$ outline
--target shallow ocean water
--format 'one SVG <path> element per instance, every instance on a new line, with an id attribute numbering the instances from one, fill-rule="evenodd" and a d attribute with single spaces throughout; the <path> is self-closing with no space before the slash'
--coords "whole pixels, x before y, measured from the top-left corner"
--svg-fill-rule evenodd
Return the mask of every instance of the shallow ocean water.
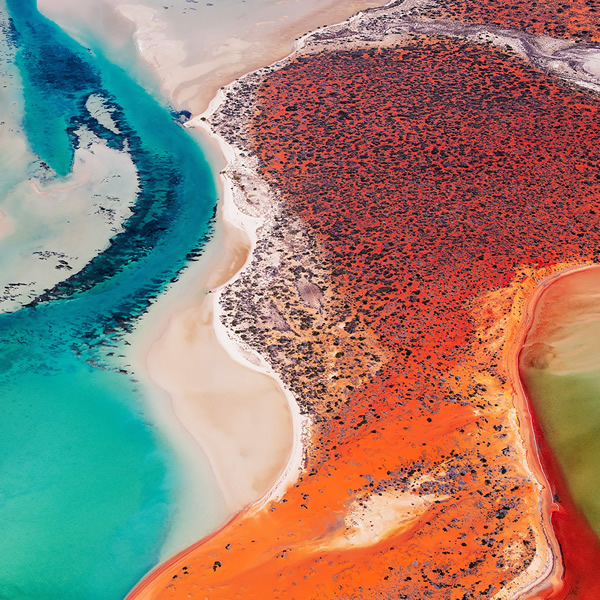
<path id="1" fill-rule="evenodd" d="M 3 96 L 0 153 L 13 158 L 13 165 L 0 173 L 1 208 L 13 225 L 0 242 L 1 260 L 20 265 L 6 281 L 0 321 L 0 387 L 3 426 L 0 431 L 0 538 L 0 596 L 3 600 L 46 599 L 113 599 L 122 597 L 157 562 L 163 544 L 177 514 L 178 465 L 161 432 L 153 424 L 126 358 L 127 336 L 136 320 L 177 277 L 182 268 L 200 254 L 211 233 L 216 197 L 213 175 L 196 142 L 184 130 L 173 113 L 95 49 L 93 53 L 80 46 L 36 10 L 34 0 L 11 0 L 1 3 L 3 40 L 2 57 Z M 73 162 L 83 151 L 92 152 L 107 169 L 106 177 L 84 184 L 71 174 Z M 58 239 L 79 240 L 71 249 L 88 250 L 88 257 L 69 257 L 59 247 Z M 218 512 L 207 489 L 207 502 L 197 510 L 211 524 Z M 106 224 L 105 238 L 90 242 L 85 231 L 95 231 L 100 216 Z M 43 191 L 69 187 L 74 190 L 43 194 L 26 192 L 34 185 Z M 112 188 L 101 188 L 111 176 L 115 182 Z"/>

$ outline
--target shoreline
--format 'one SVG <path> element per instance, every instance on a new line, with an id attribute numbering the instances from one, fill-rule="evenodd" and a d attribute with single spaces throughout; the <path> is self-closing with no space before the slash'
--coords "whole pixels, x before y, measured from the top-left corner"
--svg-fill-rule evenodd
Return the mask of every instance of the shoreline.
<path id="1" fill-rule="evenodd" d="M 302 439 L 306 431 L 307 419 L 301 416 L 297 402 L 278 375 L 263 357 L 235 339 L 220 318 L 224 309 L 219 301 L 223 290 L 238 279 L 246 266 L 250 263 L 257 239 L 257 231 L 263 224 L 261 220 L 244 214 L 237 207 L 234 201 L 232 181 L 228 181 L 224 171 L 221 176 L 223 190 L 220 199 L 220 215 L 222 222 L 228 226 L 237 228 L 244 232 L 249 241 L 248 253 L 244 263 L 229 279 L 213 288 L 212 301 L 213 315 L 212 324 L 219 342 L 233 360 L 248 368 L 269 376 L 276 381 L 286 397 L 292 419 L 292 445 L 290 454 L 282 471 L 268 492 L 255 501 L 259 507 L 282 494 L 287 486 L 292 484 L 303 466 L 303 446 Z M 217 135 L 200 119 L 194 126 L 216 141 L 227 161 L 227 169 L 235 163 L 235 152 L 221 137 Z M 215 111 L 226 99 L 217 95 L 203 116 L 207 117 Z"/>
<path id="2" fill-rule="evenodd" d="M 589 598 L 593 596 L 598 584 L 591 573 L 600 556 L 600 540 L 576 502 L 567 482 L 564 470 L 542 427 L 540 416 L 529 396 L 531 391 L 527 389 L 522 369 L 521 359 L 533 330 L 537 327 L 536 321 L 539 317 L 540 303 L 542 306 L 549 301 L 543 298 L 545 294 L 552 293 L 551 288 L 573 277 L 583 276 L 592 271 L 600 272 L 600 265 L 591 262 L 565 269 L 548 277 L 540 282 L 526 302 L 527 317 L 520 328 L 518 350 L 512 365 L 518 378 L 518 393 L 528 415 L 528 430 L 535 445 L 536 462 L 548 481 L 549 487 L 546 494 L 551 502 L 548 514 L 554 532 L 563 569 L 561 575 L 563 587 L 567 588 L 577 581 L 581 589 L 586 587 L 591 590 Z M 550 600 L 557 600 L 563 596 L 556 596 L 556 589 L 562 589 L 557 585 L 552 596 L 543 598 Z M 580 544 L 582 549 L 576 553 L 572 553 Z M 573 294 L 572 286 L 567 283 L 567 286 Z"/>
<path id="3" fill-rule="evenodd" d="M 151 312 L 135 330 L 132 359 L 137 373 L 150 380 L 157 390 L 148 388 L 150 411 L 161 416 L 159 422 L 166 417 L 170 420 L 171 433 L 166 433 L 168 439 L 180 448 L 175 450 L 176 454 L 185 455 L 185 464 L 190 460 L 189 440 L 177 440 L 173 428 L 179 428 L 205 456 L 219 485 L 218 495 L 225 494 L 225 519 L 229 519 L 250 506 L 260 507 L 271 500 L 278 498 L 297 478 L 304 460 L 304 438 L 309 421 L 300 415 L 298 403 L 279 377 L 262 357 L 232 337 L 220 318 L 222 311 L 219 301 L 223 288 L 237 279 L 251 259 L 257 236 L 257 231 L 263 224 L 263 218 L 255 218 L 240 211 L 234 202 L 232 189 L 234 182 L 223 175 L 236 154 L 226 141 L 212 131 L 202 120 L 211 114 L 225 101 L 224 87 L 220 88 L 203 113 L 194 117 L 183 125 L 194 132 L 214 171 L 219 200 L 217 206 L 217 242 L 211 241 L 204 256 L 196 263 L 189 264 L 179 281 L 154 306 Z M 198 424 L 189 426 L 190 421 L 181 416 L 190 407 L 174 397 L 173 391 L 157 382 L 162 378 L 150 364 L 152 350 L 172 324 L 188 311 L 213 312 L 206 331 L 210 335 L 211 329 L 216 338 L 216 351 L 222 349 L 233 363 L 276 382 L 292 422 L 291 448 L 280 461 L 278 473 L 267 486 L 251 499 L 248 494 L 232 495 L 227 479 L 232 480 L 231 473 L 217 466 L 215 449 L 200 440 Z M 179 519 L 162 552 L 163 559 L 171 556 L 174 547 L 178 553 L 182 544 L 177 539 L 187 537 L 185 519 Z M 286 60 L 297 52 L 305 39 L 314 33 L 310 31 L 294 43 L 292 53 L 281 60 Z M 191 517 L 190 507 L 193 503 L 190 498 L 186 502 Z M 189 546 L 189 539 L 184 542 L 183 547 Z M 169 407 L 162 406 L 166 399 Z M 250 68 L 246 74 L 256 72 Z M 223 522 L 220 517 L 218 527 Z"/>
<path id="4" fill-rule="evenodd" d="M 519 363 L 521 354 L 534 321 L 538 303 L 543 294 L 558 281 L 566 277 L 600 267 L 594 263 L 570 265 L 555 265 L 549 274 L 530 274 L 525 284 L 518 287 L 514 299 L 510 318 L 513 323 L 507 338 L 508 348 L 506 364 L 509 378 L 514 391 L 513 404 L 517 414 L 517 424 L 519 435 L 522 440 L 527 464 L 542 488 L 540 513 L 543 517 L 542 529 L 550 554 L 552 564 L 548 565 L 547 575 L 535 581 L 527 588 L 518 590 L 517 599 L 530 600 L 557 600 L 563 596 L 557 596 L 564 588 L 565 580 L 570 581 L 559 536 L 553 522 L 554 516 L 563 514 L 565 510 L 554 497 L 552 489 L 555 484 L 560 489 L 566 489 L 562 474 L 556 471 L 556 459 L 542 432 L 535 412 L 528 398 L 521 375 Z M 570 497 L 566 498 L 567 512 L 573 509 L 574 505 Z M 544 456 L 550 451 L 550 458 Z"/>

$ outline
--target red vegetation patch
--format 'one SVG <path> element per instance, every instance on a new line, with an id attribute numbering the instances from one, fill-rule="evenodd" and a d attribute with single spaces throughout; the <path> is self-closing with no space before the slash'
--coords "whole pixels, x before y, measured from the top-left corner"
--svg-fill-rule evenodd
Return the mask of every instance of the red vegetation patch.
<path id="1" fill-rule="evenodd" d="M 483 292 L 506 285 L 523 265 L 537 267 L 569 260 L 589 260 L 597 257 L 600 146 L 599 105 L 591 96 L 566 89 L 543 74 L 501 54 L 467 45 L 441 41 L 397 50 L 340 53 L 300 59 L 270 77 L 262 89 L 262 109 L 255 122 L 256 146 L 267 176 L 286 192 L 286 203 L 321 236 L 335 266 L 334 278 L 358 299 L 370 323 L 398 355 L 398 370 L 422 360 L 435 365 L 432 351 L 439 360 L 455 362 L 464 352 L 465 343 L 474 341 L 466 301 Z"/>
<path id="2" fill-rule="evenodd" d="M 405 48 L 334 53 L 299 58 L 271 75 L 261 88 L 253 133 L 265 176 L 282 191 L 286 208 L 302 218 L 320 242 L 331 270 L 333 291 L 345 304 L 346 314 L 335 315 L 348 332 L 359 322 L 367 325 L 388 357 L 375 377 L 351 392 L 350 402 L 311 397 L 309 405 L 315 424 L 309 444 L 307 472 L 281 501 L 240 517 L 154 580 L 150 597 L 184 597 L 188 591 L 214 598 L 410 598 L 463 599 L 491 597 L 525 571 L 535 555 L 539 525 L 539 492 L 521 466 L 514 424 L 507 418 L 512 390 L 507 380 L 502 319 L 509 313 L 513 297 L 499 293 L 525 268 L 537 269 L 570 261 L 597 261 L 600 236 L 597 213 L 600 209 L 600 103 L 591 96 L 569 88 L 501 52 L 449 41 L 421 40 Z M 348 507 L 391 493 L 430 497 L 430 505 L 380 542 L 362 547 L 343 547 Z M 498 293 L 495 301 L 482 302 L 487 293 Z M 323 345 L 312 352 L 334 352 Z"/>
<path id="3" fill-rule="evenodd" d="M 588 41 L 600 41 L 600 2 L 596 0 L 493 0 L 484 2 L 480 0 L 442 0 L 438 3 L 440 8 L 435 8 L 428 13 L 440 17 L 451 18 L 467 23 L 472 22 L 518 29 L 534 34 Z"/>

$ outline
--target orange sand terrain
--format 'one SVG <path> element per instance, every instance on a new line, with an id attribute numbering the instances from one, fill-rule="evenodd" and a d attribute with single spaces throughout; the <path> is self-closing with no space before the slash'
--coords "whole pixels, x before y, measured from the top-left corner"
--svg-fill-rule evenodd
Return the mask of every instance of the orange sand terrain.
<path id="1" fill-rule="evenodd" d="M 517 360 L 526 327 L 528 302 L 540 282 L 557 272 L 598 261 L 600 194 L 600 101 L 591 93 L 568 85 L 503 48 L 414 33 L 388 46 L 300 53 L 277 67 L 244 79 L 224 91 L 224 102 L 206 121 L 238 154 L 227 170 L 240 211 L 263 220 L 250 262 L 237 279 L 219 291 L 220 317 L 236 343 L 265 357 L 310 422 L 303 432 L 304 468 L 297 482 L 278 497 L 250 506 L 223 528 L 153 572 L 131 592 L 129 599 L 181 598 L 272 599 L 384 598 L 466 600 L 473 598 L 567 598 L 572 584 L 578 600 L 595 600 L 593 588 L 582 586 L 571 563 L 562 561 L 566 536 L 553 528 L 553 515 L 569 509 L 569 499 L 555 499 L 538 459 L 534 429 L 520 384 Z M 579 573 L 594 571 L 585 558 Z M 256 177 L 256 171 L 270 184 L 270 193 Z"/>
<path id="2" fill-rule="evenodd" d="M 297 483 L 279 499 L 250 507 L 221 530 L 153 573 L 132 592 L 129 598 L 444 598 L 543 598 L 561 589 L 562 560 L 548 518 L 557 508 L 539 465 L 526 408 L 521 397 L 516 365 L 525 301 L 541 279 L 564 268 L 597 260 L 600 181 L 591 168 L 600 160 L 599 102 L 590 94 L 572 89 L 508 54 L 487 47 L 419 36 L 402 48 L 329 52 L 297 57 L 265 77 L 256 89 L 242 83 L 210 124 L 231 141 L 245 129 L 232 126 L 232 115 L 253 115 L 247 145 L 241 148 L 256 157 L 262 174 L 281 194 L 256 243 L 251 265 L 222 293 L 223 321 L 238 338 L 268 359 L 312 423 L 305 433 L 305 468 Z M 245 188 L 250 211 L 262 200 Z"/>

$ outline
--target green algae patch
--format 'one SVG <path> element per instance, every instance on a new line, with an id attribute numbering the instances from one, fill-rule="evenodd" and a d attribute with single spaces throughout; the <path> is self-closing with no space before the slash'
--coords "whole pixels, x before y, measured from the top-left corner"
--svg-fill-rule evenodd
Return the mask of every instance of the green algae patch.
<path id="1" fill-rule="evenodd" d="M 541 425 L 548 441 L 553 449 L 562 469 L 574 499 L 596 533 L 600 536 L 600 496 L 596 493 L 600 486 L 600 367 L 597 371 L 567 375 L 555 375 L 547 369 L 537 369 L 533 367 L 522 367 L 521 372 L 528 392 L 528 396 L 533 403 Z"/>
<path id="2" fill-rule="evenodd" d="M 600 536 L 600 497 L 597 492 L 600 487 L 600 268 L 594 267 L 565 275 L 553 282 L 540 295 L 535 306 L 535 313 L 520 356 L 520 373 L 529 398 L 547 440 L 556 456 L 574 500 L 596 533 Z"/>

